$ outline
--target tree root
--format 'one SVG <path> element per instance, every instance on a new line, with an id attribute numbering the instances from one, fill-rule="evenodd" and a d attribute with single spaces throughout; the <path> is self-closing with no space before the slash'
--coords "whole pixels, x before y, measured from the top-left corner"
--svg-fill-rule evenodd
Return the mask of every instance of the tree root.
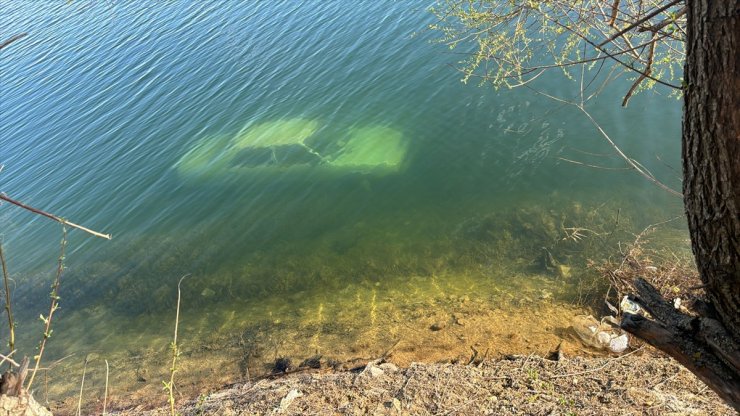
<path id="1" fill-rule="evenodd" d="M 677 360 L 710 387 L 737 410 L 740 411 L 740 353 L 736 342 L 719 321 L 708 316 L 692 316 L 681 312 L 662 297 L 658 290 L 642 278 L 637 278 L 635 284 L 638 295 L 629 297 L 641 306 L 652 316 L 653 320 L 641 315 L 625 313 L 621 322 L 621 328 L 632 334 Z"/>

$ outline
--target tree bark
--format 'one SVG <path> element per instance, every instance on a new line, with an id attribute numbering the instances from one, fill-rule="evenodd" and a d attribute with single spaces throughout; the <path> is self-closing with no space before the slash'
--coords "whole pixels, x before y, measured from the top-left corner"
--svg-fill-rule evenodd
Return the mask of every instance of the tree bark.
<path id="1" fill-rule="evenodd" d="M 684 77 L 686 82 L 685 93 L 682 149 L 684 178 L 683 184 L 684 200 L 693 249 L 699 271 L 711 302 L 729 331 L 740 343 L 740 0 L 688 0 L 687 31 L 687 54 Z"/>
<path id="2" fill-rule="evenodd" d="M 621 327 L 675 358 L 700 378 L 740 412 L 740 49 L 740 0 L 687 0 L 687 30 L 682 150 L 684 179 L 683 190 L 685 207 L 694 256 L 702 280 L 705 285 L 710 304 L 699 317 L 686 315 L 676 310 L 660 296 L 659 292 L 642 279 L 636 281 L 637 301 L 652 315 L 652 321 L 644 317 L 625 314 Z"/>

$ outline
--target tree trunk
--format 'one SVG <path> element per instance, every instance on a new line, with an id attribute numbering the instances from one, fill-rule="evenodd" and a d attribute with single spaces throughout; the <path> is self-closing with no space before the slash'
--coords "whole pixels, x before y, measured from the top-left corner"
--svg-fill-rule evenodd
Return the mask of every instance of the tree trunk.
<path id="1" fill-rule="evenodd" d="M 683 187 L 685 204 L 693 250 L 698 268 L 710 299 L 726 328 L 740 341 L 740 0 L 688 1 L 687 56 L 684 76 L 686 81 L 683 132 L 683 164 L 684 176 Z"/>
<path id="2" fill-rule="evenodd" d="M 654 320 L 628 314 L 623 318 L 622 327 L 678 360 L 739 411 L 740 407 L 740 0 L 687 0 L 687 31 L 682 149 L 684 178 L 683 185 L 684 202 L 695 259 L 710 302 L 700 317 L 687 315 L 678 311 L 644 280 L 638 279 L 636 286 L 639 295 L 635 300 L 646 308 Z"/>

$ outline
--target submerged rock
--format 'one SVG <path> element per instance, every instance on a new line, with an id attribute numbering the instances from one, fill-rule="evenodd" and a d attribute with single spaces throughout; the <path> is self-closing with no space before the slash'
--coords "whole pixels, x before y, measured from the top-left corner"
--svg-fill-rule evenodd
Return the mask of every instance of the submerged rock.
<path id="1" fill-rule="evenodd" d="M 560 278 L 566 279 L 571 277 L 571 267 L 561 264 L 560 264 L 556 266 L 557 273 Z"/>
<path id="2" fill-rule="evenodd" d="M 281 358 L 277 358 L 273 366 L 272 372 L 275 373 L 284 373 L 286 372 L 291 368 L 292 364 L 290 359 L 285 357 L 279 357 Z"/>
<path id="3" fill-rule="evenodd" d="M 429 328 L 430 330 L 435 331 L 439 331 L 445 328 L 446 327 L 446 323 L 442 321 L 440 321 L 432 324 Z"/>
<path id="4" fill-rule="evenodd" d="M 322 356 L 320 355 L 315 355 L 306 359 L 301 363 L 300 367 L 307 367 L 317 369 L 321 367 L 321 360 Z"/>

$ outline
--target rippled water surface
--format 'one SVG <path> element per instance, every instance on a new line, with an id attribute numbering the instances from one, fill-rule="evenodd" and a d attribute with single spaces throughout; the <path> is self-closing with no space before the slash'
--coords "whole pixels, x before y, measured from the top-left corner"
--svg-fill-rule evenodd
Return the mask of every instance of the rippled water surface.
<path id="1" fill-rule="evenodd" d="M 30 34 L 0 53 L 0 192 L 114 236 L 111 242 L 70 231 L 57 331 L 50 344 L 50 360 L 76 354 L 63 363 L 78 371 L 85 354 L 94 353 L 98 365 L 90 389 L 100 388 L 101 360 L 110 359 L 120 395 L 145 384 L 158 393 L 174 316 L 177 280 L 183 275 L 184 374 L 218 381 L 265 371 L 265 364 L 284 354 L 298 361 L 316 353 L 344 358 L 377 355 L 398 344 L 400 360 L 439 359 L 469 351 L 465 336 L 504 354 L 508 346 L 549 348 L 593 286 L 587 260 L 603 260 L 646 225 L 681 215 L 680 201 L 629 171 L 590 168 L 563 160 L 620 168 L 624 166 L 583 115 L 526 89 L 506 91 L 462 83 L 453 65 L 459 60 L 425 28 L 433 21 L 425 2 L 362 2 L 349 7 L 346 2 L 165 2 L 155 5 L 121 2 L 0 2 L 0 40 L 22 31 Z M 618 106 L 627 82 L 618 81 L 589 108 L 613 139 L 671 186 L 678 185 L 680 104 L 660 91 L 635 97 L 626 110 Z M 0 227 L 15 282 L 22 343 L 31 351 L 41 327 L 33 318 L 46 306 L 61 235 L 60 225 L 5 204 L 0 207 Z M 578 85 L 555 73 L 539 87 L 559 96 L 572 96 Z M 511 338 L 511 323 L 538 328 L 530 338 Z M 680 220 L 662 238 L 675 238 L 685 248 L 683 226 Z M 222 363 L 219 370 L 190 364 L 188 358 Z M 63 398 L 72 387 L 59 387 L 51 393 Z M 429 326 L 441 322 L 444 331 L 428 331 Z M 452 336 L 454 327 L 469 333 Z M 480 311 L 499 311 L 485 318 Z"/>

